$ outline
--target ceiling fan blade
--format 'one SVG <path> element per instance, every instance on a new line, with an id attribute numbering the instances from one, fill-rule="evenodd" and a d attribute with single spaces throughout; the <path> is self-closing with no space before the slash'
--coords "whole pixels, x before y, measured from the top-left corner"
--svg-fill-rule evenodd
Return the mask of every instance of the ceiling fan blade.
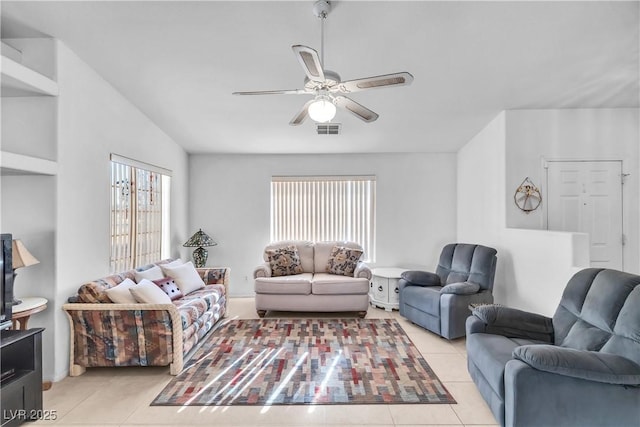
<path id="1" fill-rule="evenodd" d="M 325 80 L 324 72 L 317 51 L 309 47 L 301 45 L 293 45 L 292 48 L 295 54 L 309 79 L 313 81 L 323 83 Z"/>
<path id="2" fill-rule="evenodd" d="M 231 94 L 236 95 L 257 95 L 292 94 L 306 94 L 313 93 L 303 89 L 297 89 L 293 90 L 278 90 L 258 91 L 254 91 L 234 92 Z"/>
<path id="3" fill-rule="evenodd" d="M 334 102 L 336 105 L 347 110 L 362 120 L 368 123 L 372 122 L 378 119 L 379 115 L 371 110 L 367 108 L 347 97 L 341 96 L 336 96 Z"/>
<path id="4" fill-rule="evenodd" d="M 304 104 L 304 105 L 300 111 L 294 117 L 289 123 L 290 125 L 295 126 L 302 124 L 308 116 L 308 108 L 311 103 L 315 101 L 313 99 Z"/>
<path id="5" fill-rule="evenodd" d="M 397 73 L 370 77 L 341 82 L 337 87 L 339 91 L 346 93 L 356 92 L 369 89 L 409 85 L 413 80 L 413 76 L 407 72 Z"/>

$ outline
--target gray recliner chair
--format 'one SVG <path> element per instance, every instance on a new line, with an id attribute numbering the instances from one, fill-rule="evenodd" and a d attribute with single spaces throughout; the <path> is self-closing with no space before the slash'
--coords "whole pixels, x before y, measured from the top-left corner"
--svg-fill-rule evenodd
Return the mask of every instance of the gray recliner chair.
<path id="1" fill-rule="evenodd" d="M 479 245 L 456 243 L 446 245 L 441 252 L 440 259 L 435 273 L 420 271 L 408 271 L 403 273 L 399 282 L 399 311 L 401 315 L 414 323 L 448 339 L 454 339 L 465 335 L 465 321 L 470 314 L 469 303 L 493 303 L 492 292 L 497 258 L 495 249 Z"/>
<path id="2" fill-rule="evenodd" d="M 640 426 L 640 276 L 614 270 L 590 268 L 577 272 L 568 283 L 553 318 L 496 305 L 477 307 L 467 321 L 467 355 L 469 372 L 497 420 L 504 426 L 635 426 Z"/>

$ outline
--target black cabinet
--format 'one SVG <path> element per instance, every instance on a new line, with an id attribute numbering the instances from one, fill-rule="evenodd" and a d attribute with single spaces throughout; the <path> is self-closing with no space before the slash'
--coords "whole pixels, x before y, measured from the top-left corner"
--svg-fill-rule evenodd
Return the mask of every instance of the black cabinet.
<path id="1" fill-rule="evenodd" d="M 0 390 L 1 426 L 4 427 L 20 425 L 23 421 L 40 419 L 43 407 L 42 388 L 42 337 L 43 327 L 26 330 L 4 330 L 0 332 L 0 371 L 1 377 Z"/>

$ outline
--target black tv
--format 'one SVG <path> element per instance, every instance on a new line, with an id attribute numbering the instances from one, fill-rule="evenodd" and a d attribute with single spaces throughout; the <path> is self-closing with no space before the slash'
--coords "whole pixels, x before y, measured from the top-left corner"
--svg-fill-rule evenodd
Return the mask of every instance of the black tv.
<path id="1" fill-rule="evenodd" d="M 0 330 L 9 328 L 12 324 L 11 320 L 12 316 L 13 290 L 13 281 L 14 277 L 12 265 L 12 234 L 1 234 L 1 248 L 2 252 L 0 256 Z"/>

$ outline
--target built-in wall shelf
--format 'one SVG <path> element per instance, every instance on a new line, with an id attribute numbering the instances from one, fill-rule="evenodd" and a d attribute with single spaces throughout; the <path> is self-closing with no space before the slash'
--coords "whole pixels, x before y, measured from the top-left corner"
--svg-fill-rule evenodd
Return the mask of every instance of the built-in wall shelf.
<path id="1" fill-rule="evenodd" d="M 44 159 L 13 153 L 1 151 L 0 154 L 0 171 L 1 175 L 57 175 L 58 166 L 55 161 Z"/>
<path id="2" fill-rule="evenodd" d="M 7 57 L 1 56 L 1 93 L 2 97 L 32 96 L 58 96 L 58 86 L 56 82 L 41 74 Z"/>

